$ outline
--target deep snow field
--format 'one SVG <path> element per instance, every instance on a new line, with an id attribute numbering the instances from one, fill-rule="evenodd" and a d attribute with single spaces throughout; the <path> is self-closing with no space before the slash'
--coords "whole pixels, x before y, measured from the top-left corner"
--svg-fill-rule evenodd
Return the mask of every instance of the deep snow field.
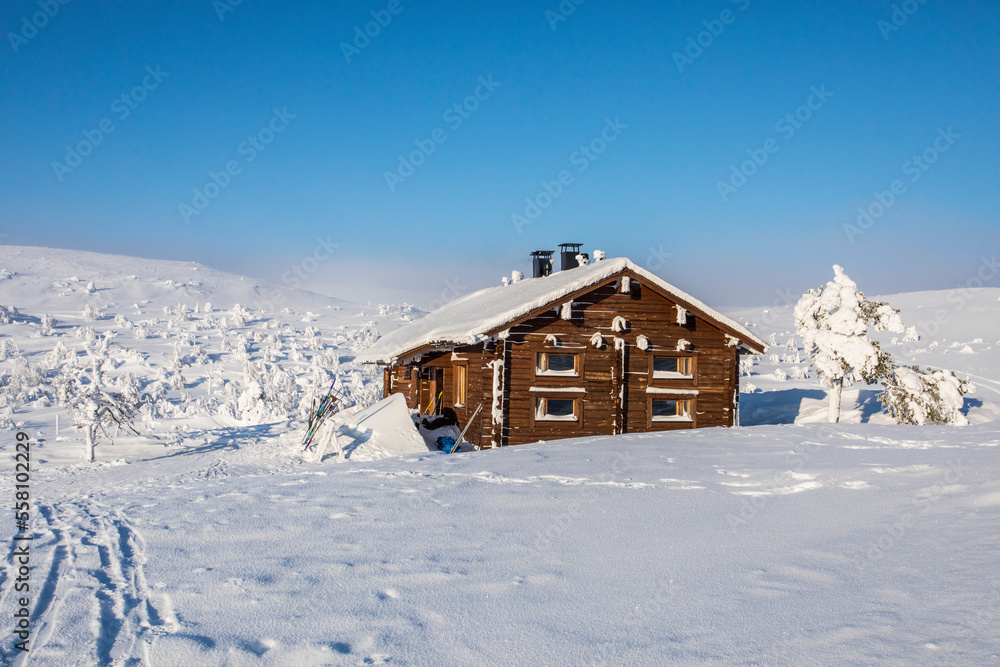
<path id="1" fill-rule="evenodd" d="M 277 288 L 200 266 L 47 249 L 0 246 L 0 304 L 19 309 L 11 324 L 0 324 L 0 418 L 5 431 L 0 486 L 13 496 L 14 430 L 21 428 L 33 438 L 32 651 L 13 652 L 14 575 L 9 546 L 0 576 L 0 649 L 6 663 L 41 665 L 668 664 L 998 664 L 1000 651 L 1000 288 L 884 296 L 922 336 L 915 342 L 882 341 L 898 362 L 946 368 L 971 378 L 978 389 L 965 400 L 970 427 L 906 427 L 893 424 L 876 400 L 877 386 L 845 389 L 843 424 L 826 425 L 826 395 L 797 344 L 789 306 L 726 312 L 774 346 L 746 366 L 740 428 L 578 439 L 451 455 L 420 450 L 420 442 L 363 411 L 381 396 L 381 372 L 351 361 L 378 336 L 422 314 L 409 306 L 361 305 L 304 292 Z M 107 331 L 114 376 L 134 373 L 149 401 L 133 435 L 97 446 L 97 464 L 82 463 L 83 440 L 51 389 L 65 365 L 83 362 L 85 344 L 100 345 Z M 322 461 L 301 453 L 304 415 L 334 379 L 348 404 Z M 43 335 L 42 316 L 54 316 L 57 324 Z M 810 276 L 803 290 L 828 277 Z"/>

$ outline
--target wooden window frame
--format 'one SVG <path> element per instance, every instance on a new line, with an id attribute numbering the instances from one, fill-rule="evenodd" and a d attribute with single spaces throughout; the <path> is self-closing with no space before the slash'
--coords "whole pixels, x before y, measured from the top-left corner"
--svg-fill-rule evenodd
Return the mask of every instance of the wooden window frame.
<path id="1" fill-rule="evenodd" d="M 579 352 L 565 352 L 560 348 L 558 352 L 552 352 L 544 350 L 535 350 L 534 367 L 534 373 L 535 377 L 551 378 L 578 378 L 582 377 L 583 360 L 583 354 Z M 544 359 L 546 368 L 549 355 L 570 356 L 574 357 L 574 369 L 572 374 L 557 372 L 550 372 L 547 370 L 540 370 L 542 359 Z"/>
<path id="2" fill-rule="evenodd" d="M 468 363 L 453 365 L 453 404 L 455 408 L 465 408 L 468 401 Z"/>
<path id="3" fill-rule="evenodd" d="M 531 392 L 531 407 L 530 411 L 531 419 L 531 424 L 533 427 L 536 423 L 547 424 L 565 424 L 582 425 L 583 421 L 583 393 L 571 394 L 559 392 L 545 393 L 543 392 L 539 393 Z M 573 419 L 538 417 L 539 402 L 546 402 L 549 400 L 571 400 L 573 403 Z"/>
<path id="4" fill-rule="evenodd" d="M 649 357 L 648 366 L 648 376 L 650 385 L 656 381 L 675 381 L 690 382 L 697 386 L 698 368 L 698 360 L 697 353 L 686 353 L 678 352 L 666 353 L 652 352 Z M 664 377 L 655 375 L 654 366 L 656 358 L 673 358 L 686 360 L 689 367 L 690 375 L 681 375 Z"/>
<path id="5" fill-rule="evenodd" d="M 657 394 L 647 394 L 647 428 L 652 428 L 658 425 L 671 424 L 689 424 L 693 427 L 696 427 L 697 404 L 697 399 L 687 395 L 674 395 L 657 393 Z M 654 418 L 653 413 L 653 401 L 674 401 L 680 404 L 685 404 L 686 410 L 686 416 L 682 417 L 658 418 Z"/>

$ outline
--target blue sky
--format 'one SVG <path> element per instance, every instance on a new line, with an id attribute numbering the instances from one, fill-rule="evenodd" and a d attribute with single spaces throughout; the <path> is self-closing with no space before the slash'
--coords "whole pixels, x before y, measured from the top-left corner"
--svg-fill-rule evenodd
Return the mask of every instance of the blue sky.
<path id="1" fill-rule="evenodd" d="M 697 3 L 521 2 L 265 2 L 260 0 L 120 3 L 45 0 L 2 3 L 0 58 L 0 229 L 7 244 L 52 246 L 193 261 L 354 299 L 400 297 L 425 302 L 496 282 L 512 269 L 528 270 L 528 252 L 567 241 L 629 257 L 712 304 L 762 304 L 826 281 L 837 262 L 870 294 L 964 285 L 1000 245 L 1000 4 L 992 2 L 759 2 L 748 0 Z M 527 200 L 546 206 L 526 225 L 511 216 L 534 213 Z M 880 214 L 858 228 L 859 208 Z"/>

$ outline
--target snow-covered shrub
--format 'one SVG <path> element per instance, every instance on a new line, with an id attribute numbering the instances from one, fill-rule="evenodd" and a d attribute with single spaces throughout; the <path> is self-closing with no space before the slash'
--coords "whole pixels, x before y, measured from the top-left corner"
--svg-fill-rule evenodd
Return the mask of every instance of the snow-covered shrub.
<path id="1" fill-rule="evenodd" d="M 780 363 L 780 359 L 778 354 L 773 354 L 769 355 L 768 359 L 771 364 L 776 364 Z"/>
<path id="2" fill-rule="evenodd" d="M 9 306 L 0 304 L 0 324 L 9 324 L 20 314 L 15 306 Z"/>
<path id="3" fill-rule="evenodd" d="M 92 305 L 88 304 L 84 309 L 82 313 L 82 317 L 87 320 L 95 321 L 102 319 L 102 314 L 100 310 Z"/>
<path id="4" fill-rule="evenodd" d="M 752 372 L 752 368 L 755 363 L 755 356 L 739 356 L 739 375 L 744 376 L 749 376 Z"/>
<path id="5" fill-rule="evenodd" d="M 785 349 L 792 351 L 796 350 L 797 348 L 796 342 L 794 337 L 790 337 L 785 344 Z"/>
<path id="6" fill-rule="evenodd" d="M 783 382 L 787 380 L 787 374 L 782 368 L 778 368 L 774 370 L 774 375 L 777 380 Z"/>
<path id="7" fill-rule="evenodd" d="M 740 393 L 746 393 L 751 394 L 757 391 L 758 387 L 753 383 L 748 381 L 740 386 Z"/>
<path id="8" fill-rule="evenodd" d="M 133 334 L 136 339 L 143 340 L 148 338 L 149 334 L 148 330 L 144 327 L 140 326 L 133 329 Z"/>
<path id="9" fill-rule="evenodd" d="M 923 369 L 903 366 L 896 368 L 894 374 L 884 379 L 885 390 L 877 397 L 899 424 L 945 424 L 965 425 L 969 422 L 961 412 L 964 405 L 964 395 L 975 392 L 970 381 L 957 378 L 952 371 Z"/>
<path id="10" fill-rule="evenodd" d="M 62 363 L 67 358 L 71 356 L 69 351 L 61 340 L 57 340 L 56 344 L 50 352 L 46 356 L 47 363 L 50 368 L 53 368 Z"/>
<path id="11" fill-rule="evenodd" d="M 20 354 L 19 349 L 15 341 L 11 338 L 6 338 L 0 339 L 0 361 L 4 361 Z"/>
<path id="12" fill-rule="evenodd" d="M 46 336 L 51 335 L 54 331 L 54 329 L 57 325 L 57 320 L 51 314 L 43 314 L 40 320 L 40 326 L 42 335 Z"/>
<path id="13" fill-rule="evenodd" d="M 794 310 L 797 330 L 824 386 L 831 387 L 829 421 L 838 423 L 840 415 L 840 402 L 845 379 L 856 382 L 861 381 L 871 384 L 890 374 L 893 368 L 891 356 L 867 335 L 869 326 L 902 334 L 904 326 L 896 310 L 885 303 L 868 301 L 840 266 L 834 265 L 835 278 L 824 287 L 808 291 L 798 302 Z"/>
<path id="14" fill-rule="evenodd" d="M 230 322 L 231 326 L 238 328 L 245 327 L 250 319 L 251 317 L 251 312 L 238 303 L 233 306 L 231 313 Z"/>
<path id="15" fill-rule="evenodd" d="M 915 326 L 910 327 L 906 328 L 904 337 L 902 342 L 918 342 L 920 338 Z"/>

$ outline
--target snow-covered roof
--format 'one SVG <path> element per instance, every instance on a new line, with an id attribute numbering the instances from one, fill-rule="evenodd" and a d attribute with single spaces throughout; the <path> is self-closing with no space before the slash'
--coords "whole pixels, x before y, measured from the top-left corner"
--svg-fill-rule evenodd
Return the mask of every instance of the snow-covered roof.
<path id="1" fill-rule="evenodd" d="M 737 335 L 741 342 L 762 351 L 766 349 L 766 344 L 737 323 L 717 312 L 696 299 L 625 258 L 615 258 L 592 262 L 587 265 L 554 273 L 546 277 L 521 280 L 513 284 L 483 289 L 450 302 L 420 319 L 382 337 L 356 358 L 355 362 L 390 364 L 416 350 L 430 346 L 474 345 L 486 339 L 516 320 L 540 308 L 559 303 L 565 297 L 628 270 L 683 305 Z"/>

